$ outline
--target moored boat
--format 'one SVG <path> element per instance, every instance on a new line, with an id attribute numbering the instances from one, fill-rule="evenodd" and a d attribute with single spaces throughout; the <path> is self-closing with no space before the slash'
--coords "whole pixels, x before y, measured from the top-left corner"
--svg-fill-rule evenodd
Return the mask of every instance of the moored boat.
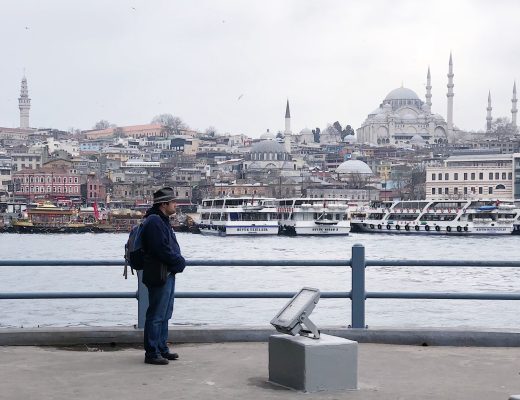
<path id="1" fill-rule="evenodd" d="M 519 217 L 520 210 L 511 203 L 506 203 L 477 200 L 447 200 L 421 201 L 412 200 L 408 201 L 399 201 L 391 204 L 387 203 L 374 203 L 369 207 L 363 210 L 359 210 L 351 217 L 352 231 L 359 232 L 393 233 L 452 234 L 456 235 L 473 234 L 494 235 L 509 234 L 513 233 L 513 224 Z"/>
<path id="2" fill-rule="evenodd" d="M 287 198 L 273 200 L 279 215 L 280 233 L 290 235 L 348 235 L 350 231 L 349 208 L 347 199 L 329 198 Z"/>
<path id="3" fill-rule="evenodd" d="M 278 222 L 276 210 L 272 205 L 269 205 L 269 199 L 248 197 L 238 197 L 236 198 L 222 198 L 204 199 L 198 209 L 200 220 L 197 226 L 202 234 L 224 236 L 235 235 L 274 235 L 278 234 Z"/>

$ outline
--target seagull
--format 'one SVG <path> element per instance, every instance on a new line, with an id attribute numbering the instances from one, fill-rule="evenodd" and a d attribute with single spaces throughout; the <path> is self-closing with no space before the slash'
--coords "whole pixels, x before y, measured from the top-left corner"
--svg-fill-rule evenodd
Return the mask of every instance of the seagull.
<path id="1" fill-rule="evenodd" d="M 26 26 L 25 29 L 28 30 L 29 30 L 29 27 Z"/>
<path id="2" fill-rule="evenodd" d="M 241 99 L 243 96 L 243 94 L 241 94 L 237 99 L 237 101 Z"/>

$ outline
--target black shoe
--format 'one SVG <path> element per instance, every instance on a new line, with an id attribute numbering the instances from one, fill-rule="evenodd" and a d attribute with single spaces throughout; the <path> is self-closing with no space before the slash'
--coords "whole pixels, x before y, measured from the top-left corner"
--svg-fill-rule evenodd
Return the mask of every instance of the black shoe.
<path id="1" fill-rule="evenodd" d="M 159 365 L 165 365 L 169 364 L 169 363 L 168 359 L 161 356 L 159 356 L 154 358 L 150 357 L 145 357 L 145 358 L 144 362 L 148 364 Z"/>
<path id="2" fill-rule="evenodd" d="M 161 355 L 164 359 L 169 360 L 176 360 L 180 357 L 179 356 L 177 353 L 173 353 L 167 352 L 169 353 L 162 353 Z"/>

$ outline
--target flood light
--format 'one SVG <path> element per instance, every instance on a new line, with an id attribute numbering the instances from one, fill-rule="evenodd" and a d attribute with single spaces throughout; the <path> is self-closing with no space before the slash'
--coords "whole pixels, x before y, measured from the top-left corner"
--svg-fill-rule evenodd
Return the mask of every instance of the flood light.
<path id="1" fill-rule="evenodd" d="M 284 306 L 270 322 L 278 332 L 289 334 L 294 336 L 299 335 L 310 337 L 315 339 L 319 339 L 320 333 L 316 326 L 309 318 L 309 317 L 319 300 L 320 296 L 320 291 L 314 288 L 304 287 Z"/>

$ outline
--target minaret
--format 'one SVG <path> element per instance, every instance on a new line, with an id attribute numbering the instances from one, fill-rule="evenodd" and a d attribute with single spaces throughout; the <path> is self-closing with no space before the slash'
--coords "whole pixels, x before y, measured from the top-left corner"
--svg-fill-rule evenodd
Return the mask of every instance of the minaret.
<path id="1" fill-rule="evenodd" d="M 447 86 L 448 90 L 447 97 L 447 120 L 448 136 L 450 137 L 453 133 L 453 99 L 454 95 L 453 90 L 454 85 L 453 82 L 453 76 L 454 78 L 453 69 L 452 55 L 450 51 L 449 67 L 449 71 L 447 75 L 448 78 L 448 82 Z"/>
<path id="2" fill-rule="evenodd" d="M 21 90 L 19 99 L 20 121 L 20 128 L 26 129 L 29 128 L 29 120 L 30 102 L 31 100 L 28 95 L 27 79 L 24 74 L 21 83 Z"/>
<path id="3" fill-rule="evenodd" d="M 429 112 L 431 113 L 431 106 L 432 108 L 431 98 L 432 96 L 431 91 L 432 85 L 431 87 L 431 82 L 430 67 L 428 66 L 427 78 L 426 93 L 426 97 L 425 95 L 426 100 L 426 104 L 428 107 Z"/>
<path id="4" fill-rule="evenodd" d="M 513 90 L 512 107 L 511 112 L 512 116 L 511 120 L 513 128 L 517 126 L 517 105 L 516 86 L 516 82 L 514 82 Z"/>
<path id="5" fill-rule="evenodd" d="M 489 90 L 488 97 L 488 103 L 486 120 L 487 122 L 486 126 L 486 130 L 487 132 L 491 132 L 492 126 L 492 116 L 491 111 L 492 113 L 491 98 L 490 92 Z"/>
<path id="6" fill-rule="evenodd" d="M 286 110 L 285 117 L 285 129 L 284 133 L 287 134 L 292 134 L 291 129 L 290 118 L 291 120 L 290 113 L 289 102 L 287 98 Z"/>

